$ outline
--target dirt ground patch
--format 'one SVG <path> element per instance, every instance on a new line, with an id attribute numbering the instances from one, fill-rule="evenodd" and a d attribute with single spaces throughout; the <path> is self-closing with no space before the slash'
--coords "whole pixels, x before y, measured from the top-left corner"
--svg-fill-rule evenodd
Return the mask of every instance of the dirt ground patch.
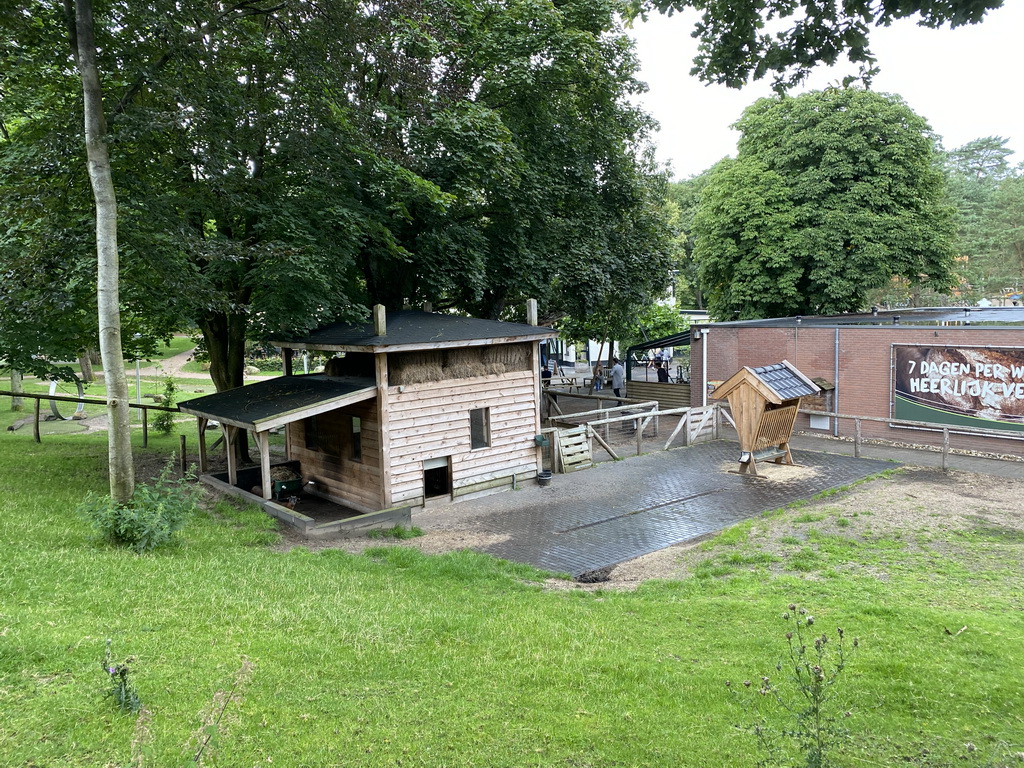
<path id="1" fill-rule="evenodd" d="M 878 478 L 771 518 L 757 518 L 759 548 L 773 554 L 795 538 L 806 535 L 808 521 L 822 534 L 845 532 L 843 521 L 867 518 L 872 537 L 903 534 L 909 548 L 917 541 L 930 541 L 929 547 L 942 546 L 943 537 L 951 531 L 977 531 L 1000 532 L 1009 537 L 1024 537 L 1024 481 L 958 471 L 946 473 L 931 468 L 906 468 L 885 477 Z M 476 530 L 472 502 L 446 507 L 442 516 L 428 513 L 415 522 L 425 533 L 419 537 L 400 541 L 364 537 L 323 541 L 309 540 L 286 530 L 280 549 L 302 546 L 311 549 L 336 548 L 357 554 L 368 548 L 390 545 L 412 547 L 425 553 L 436 554 L 463 549 L 481 549 L 499 541 L 502 537 Z M 709 554 L 694 542 L 670 547 L 620 564 L 610 571 L 608 579 L 592 585 L 552 580 L 551 588 L 594 589 L 633 589 L 648 579 L 683 579 Z M 797 479 L 807 468 L 769 465 L 761 482 L 779 482 Z"/>

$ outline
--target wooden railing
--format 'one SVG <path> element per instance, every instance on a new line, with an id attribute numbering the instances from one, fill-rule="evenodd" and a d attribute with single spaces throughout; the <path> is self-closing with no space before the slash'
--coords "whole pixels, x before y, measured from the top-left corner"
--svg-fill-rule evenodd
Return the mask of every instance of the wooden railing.
<path id="1" fill-rule="evenodd" d="M 33 423 L 33 437 L 35 442 L 41 443 L 40 423 L 41 419 L 41 402 L 45 400 L 108 407 L 109 401 L 104 399 L 80 397 L 64 395 L 17 392 L 0 390 L 0 397 L 35 399 Z M 128 407 L 142 410 L 143 447 L 148 447 L 148 411 L 157 411 L 181 413 L 177 406 L 173 407 L 127 402 Z M 183 434 L 181 438 L 183 443 L 185 438 Z M 182 456 L 185 450 L 181 450 Z"/>

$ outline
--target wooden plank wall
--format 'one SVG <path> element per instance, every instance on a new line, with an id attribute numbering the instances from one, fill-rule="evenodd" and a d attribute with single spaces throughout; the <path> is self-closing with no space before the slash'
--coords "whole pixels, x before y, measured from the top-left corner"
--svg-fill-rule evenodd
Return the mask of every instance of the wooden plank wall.
<path id="1" fill-rule="evenodd" d="M 370 400 L 337 410 L 318 415 L 317 420 L 322 431 L 335 430 L 341 435 L 341 457 L 336 457 L 306 448 L 305 433 L 306 421 L 302 420 L 288 425 L 287 436 L 291 458 L 300 462 L 304 480 L 314 480 L 319 492 L 335 498 L 357 510 L 366 512 L 379 510 L 384 506 L 381 476 L 381 457 L 380 430 L 376 410 L 376 400 Z M 351 459 L 351 427 L 350 418 L 354 416 L 361 418 L 361 461 Z"/>
<path id="2" fill-rule="evenodd" d="M 626 395 L 631 399 L 638 399 L 647 401 L 657 400 L 661 409 L 690 407 L 691 392 L 689 384 L 680 384 L 634 381 L 628 381 L 626 385 Z"/>
<path id="3" fill-rule="evenodd" d="M 451 457 L 452 484 L 457 496 L 460 488 L 502 478 L 511 478 L 514 473 L 535 473 L 538 468 L 536 443 L 537 377 L 531 370 L 428 383 L 388 388 L 390 450 L 392 474 L 392 504 L 423 503 L 423 460 Z M 490 447 L 471 450 L 469 411 L 478 408 L 490 408 Z"/>

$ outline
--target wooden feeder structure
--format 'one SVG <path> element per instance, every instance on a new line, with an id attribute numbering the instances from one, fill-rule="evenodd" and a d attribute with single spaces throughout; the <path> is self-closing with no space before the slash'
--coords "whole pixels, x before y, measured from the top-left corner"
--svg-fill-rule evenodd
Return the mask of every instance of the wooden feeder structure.
<path id="1" fill-rule="evenodd" d="M 758 475 L 756 465 L 758 461 L 773 461 L 777 464 L 793 465 L 789 444 L 802 397 L 814 395 L 821 391 L 817 385 L 784 359 L 781 363 L 759 367 L 744 367 L 716 389 L 715 398 L 728 400 L 739 438 L 741 450 L 739 474 Z"/>

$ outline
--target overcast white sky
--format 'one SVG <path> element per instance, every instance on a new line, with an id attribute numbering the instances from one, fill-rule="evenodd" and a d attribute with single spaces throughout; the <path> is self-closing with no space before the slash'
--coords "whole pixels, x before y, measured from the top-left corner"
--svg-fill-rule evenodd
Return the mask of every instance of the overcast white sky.
<path id="1" fill-rule="evenodd" d="M 912 109 L 927 120 L 949 150 L 980 137 L 995 135 L 1008 138 L 1014 163 L 1024 162 L 1024 90 L 1021 40 L 1024 33 L 1024 1 L 1006 0 L 1006 6 L 990 12 L 982 24 L 954 29 L 929 30 L 904 21 L 872 32 L 872 47 L 882 71 L 872 84 L 875 91 L 900 94 Z M 636 40 L 642 78 L 651 88 L 640 101 L 662 126 L 655 138 L 659 160 L 670 163 L 677 179 L 700 173 L 726 155 L 735 155 L 738 134 L 729 127 L 752 102 L 771 93 L 768 83 L 761 81 L 738 91 L 720 86 L 707 86 L 688 74 L 697 45 L 690 36 L 697 16 L 693 12 L 668 18 L 655 13 L 647 23 L 638 23 L 630 33 Z M 840 80 L 847 71 L 819 70 L 805 89 L 821 88 Z"/>

